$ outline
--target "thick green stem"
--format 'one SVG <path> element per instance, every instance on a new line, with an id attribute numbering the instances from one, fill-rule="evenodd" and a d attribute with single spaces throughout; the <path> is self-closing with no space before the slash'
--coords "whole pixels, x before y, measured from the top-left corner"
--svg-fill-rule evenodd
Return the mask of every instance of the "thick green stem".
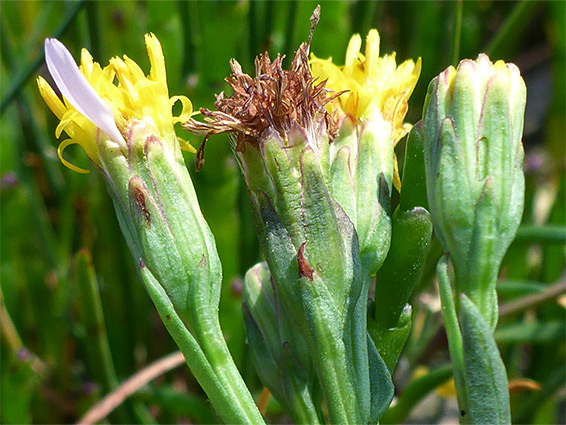
<path id="1" fill-rule="evenodd" d="M 225 395 L 221 405 L 214 405 L 220 414 L 220 409 L 229 409 L 233 411 L 232 414 L 241 416 L 246 420 L 240 423 L 260 424 L 264 423 L 263 419 L 239 371 L 236 366 L 223 336 L 217 316 L 213 323 L 208 323 L 211 329 L 206 335 L 199 337 L 199 343 L 207 359 L 216 374 L 219 384 L 224 390 Z M 233 419 L 225 423 L 234 423 Z"/>
<path id="2" fill-rule="evenodd" d="M 188 365 L 209 398 L 216 412 L 225 423 L 232 424 L 264 424 L 264 421 L 256 405 L 232 359 L 227 347 L 218 323 L 210 329 L 208 333 L 198 341 L 188 330 L 171 303 L 169 298 L 163 289 L 145 265 L 140 264 L 140 270 L 148 292 L 158 311 L 166 327 L 184 355 Z"/>
<path id="3" fill-rule="evenodd" d="M 343 341 L 330 327 L 328 321 L 312 321 L 311 331 L 313 335 L 310 346 L 316 349 L 310 350 L 313 357 L 327 405 L 331 423 L 336 424 L 363 423 L 355 385 L 352 381 L 353 376 L 352 363 L 347 361 L 347 351 Z"/>

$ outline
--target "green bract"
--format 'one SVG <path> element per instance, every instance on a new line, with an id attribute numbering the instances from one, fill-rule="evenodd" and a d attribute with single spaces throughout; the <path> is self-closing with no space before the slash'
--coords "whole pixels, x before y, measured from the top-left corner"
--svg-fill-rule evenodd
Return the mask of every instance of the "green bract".
<path id="1" fill-rule="evenodd" d="M 476 61 L 463 60 L 457 69 L 450 67 L 432 81 L 429 87 L 423 115 L 424 127 L 426 172 L 428 200 L 437 236 L 450 254 L 455 269 L 457 293 L 464 292 L 479 309 L 487 322 L 494 328 L 497 321 L 497 309 L 495 282 L 502 259 L 515 235 L 522 215 L 524 191 L 524 178 L 522 169 L 523 151 L 521 142 L 526 94 L 525 85 L 516 66 L 500 61 L 492 64 L 486 55 L 481 54 Z"/>

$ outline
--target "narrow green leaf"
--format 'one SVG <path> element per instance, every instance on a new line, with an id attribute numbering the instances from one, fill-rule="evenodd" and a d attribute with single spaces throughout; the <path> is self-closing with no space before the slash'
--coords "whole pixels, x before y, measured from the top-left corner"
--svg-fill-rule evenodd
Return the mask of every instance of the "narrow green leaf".
<path id="1" fill-rule="evenodd" d="M 371 337 L 368 334 L 367 338 L 369 359 L 370 377 L 371 405 L 369 424 L 376 424 L 387 409 L 391 403 L 394 393 L 394 388 L 389 369 L 384 360 L 380 355 Z"/>
<path id="2" fill-rule="evenodd" d="M 432 235 L 432 221 L 428 212 L 424 208 L 416 207 L 409 211 L 404 211 L 398 208 L 392 216 L 392 235 L 391 244 L 386 259 L 376 275 L 375 300 L 375 320 L 386 328 L 397 327 L 399 318 L 414 289 L 418 279 Z"/>
<path id="3" fill-rule="evenodd" d="M 461 412 L 462 416 L 468 416 L 468 421 L 475 424 L 487 423 L 496 424 L 511 424 L 508 386 L 508 382 L 504 364 L 501 358 L 490 327 L 486 322 L 478 309 L 465 294 L 460 294 L 460 320 L 462 332 L 463 348 L 468 405 L 468 411 Z"/>
<path id="4" fill-rule="evenodd" d="M 402 188 L 400 196 L 400 206 L 401 210 L 406 211 L 411 210 L 415 207 L 422 207 L 428 210 L 428 204 L 426 188 L 426 179 L 424 157 L 423 121 L 422 120 L 415 124 L 412 129 L 407 139 L 402 179 Z"/>

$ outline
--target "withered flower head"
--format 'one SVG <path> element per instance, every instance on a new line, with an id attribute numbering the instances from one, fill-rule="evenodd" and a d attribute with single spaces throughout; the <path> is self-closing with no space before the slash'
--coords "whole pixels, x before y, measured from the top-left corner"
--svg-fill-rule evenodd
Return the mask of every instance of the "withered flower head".
<path id="1" fill-rule="evenodd" d="M 317 153 L 321 140 L 332 140 L 335 136 L 338 128 L 334 115 L 327 112 L 325 106 L 342 93 L 331 93 L 325 86 L 326 81 L 316 81 L 311 72 L 308 61 L 309 48 L 314 28 L 319 21 L 320 11 L 318 6 L 311 18 L 311 30 L 308 42 L 301 44 L 293 59 L 290 70 L 284 70 L 282 64 L 284 57 L 278 54 L 275 60 L 271 61 L 267 52 L 255 59 L 255 79 L 243 72 L 239 63 L 233 58 L 230 63 L 233 74 L 225 80 L 235 92 L 229 97 L 225 97 L 224 93 L 219 94 L 215 103 L 216 112 L 201 107 L 200 111 L 206 122 L 201 122 L 192 118 L 183 125 L 188 130 L 196 134 L 203 134 L 207 136 L 223 133 L 229 133 L 235 136 L 236 150 L 243 153 L 246 142 L 258 147 L 265 132 L 276 131 L 283 140 L 288 141 L 287 135 L 294 131 L 300 131 L 312 149 Z"/>

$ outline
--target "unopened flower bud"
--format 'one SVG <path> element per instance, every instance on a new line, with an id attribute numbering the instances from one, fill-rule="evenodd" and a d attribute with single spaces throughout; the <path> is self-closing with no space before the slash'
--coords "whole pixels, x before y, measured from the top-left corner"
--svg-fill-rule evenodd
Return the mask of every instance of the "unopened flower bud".
<path id="1" fill-rule="evenodd" d="M 456 69 L 450 67 L 434 79 L 429 86 L 423 117 L 428 201 L 437 235 L 450 254 L 455 269 L 457 293 L 464 292 L 478 307 L 487 322 L 494 326 L 497 320 L 497 309 L 495 283 L 503 257 L 514 237 L 522 216 L 524 191 L 522 132 L 526 93 L 525 85 L 516 66 L 499 61 L 494 64 L 482 53 L 476 61 L 463 60 Z"/>

